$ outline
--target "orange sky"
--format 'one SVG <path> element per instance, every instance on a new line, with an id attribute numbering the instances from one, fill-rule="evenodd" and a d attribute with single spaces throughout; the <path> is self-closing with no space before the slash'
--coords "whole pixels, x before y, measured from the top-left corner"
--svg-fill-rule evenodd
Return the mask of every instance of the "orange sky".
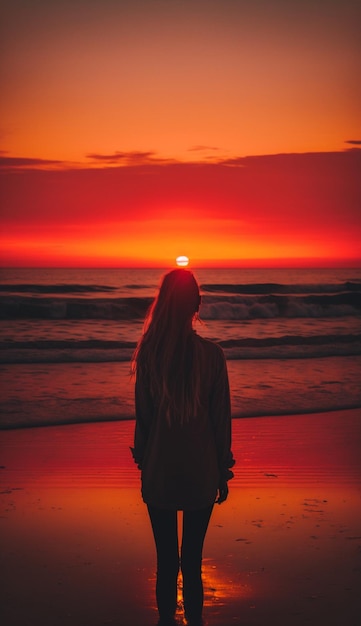
<path id="1" fill-rule="evenodd" d="M 195 265 L 360 265 L 360 184 L 361 96 L 359 86 L 361 50 L 358 28 L 361 10 L 352 0 L 330 0 L 325 4 L 312 1 L 220 0 L 77 0 L 46 1 L 6 0 L 2 5 L 3 52 L 1 116 L 1 265 L 167 266 L 179 254 L 187 254 Z"/>

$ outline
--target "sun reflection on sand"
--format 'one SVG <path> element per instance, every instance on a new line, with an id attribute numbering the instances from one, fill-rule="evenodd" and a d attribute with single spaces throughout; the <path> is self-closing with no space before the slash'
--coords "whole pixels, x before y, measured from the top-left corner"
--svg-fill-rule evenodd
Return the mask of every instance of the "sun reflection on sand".
<path id="1" fill-rule="evenodd" d="M 248 585 L 237 581 L 230 571 L 228 575 L 227 572 L 222 572 L 212 559 L 204 559 L 203 564 L 204 600 L 205 607 L 215 605 L 222 606 L 226 605 L 231 600 L 240 600 L 248 598 L 252 595 L 252 588 Z"/>
<path id="2" fill-rule="evenodd" d="M 214 615 L 219 613 L 219 609 L 229 606 L 234 602 L 240 603 L 243 600 L 250 600 L 253 596 L 253 591 L 250 585 L 242 583 L 236 580 L 237 575 L 233 576 L 231 572 L 222 572 L 213 559 L 209 558 L 204 558 L 202 564 L 202 575 L 204 591 L 204 607 L 211 610 Z M 182 577 L 180 573 L 178 581 L 178 593 L 177 604 L 178 606 L 176 616 L 179 623 L 187 623 L 182 621 L 184 612 L 183 606 L 182 587 Z"/>

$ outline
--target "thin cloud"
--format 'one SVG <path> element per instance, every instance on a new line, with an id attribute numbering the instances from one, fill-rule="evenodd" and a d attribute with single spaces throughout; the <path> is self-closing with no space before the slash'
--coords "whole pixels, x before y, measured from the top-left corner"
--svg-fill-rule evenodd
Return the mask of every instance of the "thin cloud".
<path id="1" fill-rule="evenodd" d="M 245 159 L 248 157 L 236 157 L 234 158 L 220 159 L 216 162 L 220 165 L 222 165 L 228 167 L 241 168 L 245 167 Z"/>
<path id="2" fill-rule="evenodd" d="M 50 166 L 55 165 L 62 165 L 65 163 L 60 160 L 55 160 L 36 158 L 20 157 L 16 157 L 2 156 L 0 153 L 0 168 L 6 169 L 11 168 L 38 168 Z"/>
<path id="3" fill-rule="evenodd" d="M 111 154 L 90 153 L 85 156 L 93 161 L 100 162 L 106 164 L 113 164 L 136 165 L 145 165 L 143 164 L 158 162 L 155 151 L 133 151 L 125 152 L 117 151 Z"/>
<path id="4" fill-rule="evenodd" d="M 219 148 L 214 146 L 200 145 L 196 145 L 189 148 L 188 149 L 189 152 L 196 151 L 210 151 L 208 150 L 215 151 L 219 151 Z"/>
<path id="5" fill-rule="evenodd" d="M 361 140 L 346 140 L 345 143 L 353 145 L 361 145 Z"/>

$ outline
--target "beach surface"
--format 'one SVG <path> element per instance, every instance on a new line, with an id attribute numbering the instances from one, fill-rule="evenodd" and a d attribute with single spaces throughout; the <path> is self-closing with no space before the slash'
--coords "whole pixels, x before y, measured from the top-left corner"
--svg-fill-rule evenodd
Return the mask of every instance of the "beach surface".
<path id="1" fill-rule="evenodd" d="M 228 501 L 214 509 L 204 548 L 205 623 L 209 626 L 359 626 L 361 612 L 361 409 L 314 414 L 233 420 L 233 449 L 237 462 Z M 0 521 L 2 558 L 1 609 L 3 626 L 155 626 L 157 619 L 155 600 L 155 550 L 146 510 L 139 493 L 139 473 L 130 456 L 134 421 L 122 421 L 1 431 L 1 517 Z M 182 624 L 181 605 L 177 619 Z"/>

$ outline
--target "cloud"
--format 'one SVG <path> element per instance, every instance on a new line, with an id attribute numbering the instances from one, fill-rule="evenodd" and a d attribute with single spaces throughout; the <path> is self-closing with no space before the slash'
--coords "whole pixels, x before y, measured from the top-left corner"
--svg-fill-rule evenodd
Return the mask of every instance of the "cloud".
<path id="1" fill-rule="evenodd" d="M 286 220 L 307 226 L 317 220 L 321 230 L 332 221 L 338 224 L 348 223 L 355 231 L 360 228 L 360 188 L 358 174 L 360 164 L 361 150 L 355 148 L 334 153 L 285 154 L 243 157 L 210 163 L 165 163 L 153 158 L 154 152 L 122 153 L 110 164 L 108 159 L 115 155 L 94 154 L 92 162 L 83 167 L 24 167 L 20 186 L 16 177 L 7 175 L 7 170 L 3 167 L 1 185 L 3 202 L 1 218 L 9 229 L 12 223 L 16 232 L 21 223 L 28 228 L 30 223 L 38 228 L 40 224 L 80 223 L 84 224 L 104 221 L 158 219 L 176 213 L 187 219 L 218 217 L 224 219 L 251 219 L 257 229 L 275 219 L 281 231 Z M 126 162 L 131 154 L 134 160 Z M 30 159 L 23 160 L 28 165 Z"/>
<path id="2" fill-rule="evenodd" d="M 188 149 L 189 152 L 196 151 L 218 151 L 219 149 L 219 148 L 214 146 L 200 145 L 196 145 L 189 148 Z"/>
<path id="3" fill-rule="evenodd" d="M 85 167 L 63 168 L 23 167 L 20 185 L 19 178 L 4 168 L 1 173 L 2 208 L 1 212 L 2 240 L 1 245 L 3 264 L 91 264 L 111 257 L 111 263 L 144 263 L 172 256 L 171 250 L 184 249 L 184 241 L 193 246 L 190 255 L 199 258 L 222 257 L 230 259 L 276 257 L 352 258 L 359 264 L 359 243 L 361 231 L 359 169 L 361 161 L 361 149 L 355 149 L 329 153 L 283 154 L 239 158 L 217 163 L 159 163 L 156 159 L 143 165 L 126 164 L 121 158 L 110 166 L 104 154 Z M 63 252 L 57 256 L 57 245 L 62 245 Z"/>
<path id="4" fill-rule="evenodd" d="M 158 162 L 155 151 L 131 151 L 125 152 L 117 151 L 111 154 L 90 153 L 85 156 L 93 161 L 100 162 L 106 164 L 140 165 L 145 165 L 143 164 Z"/>
<path id="5" fill-rule="evenodd" d="M 44 166 L 55 165 L 62 165 L 65 163 L 60 160 L 52 160 L 37 158 L 19 157 L 15 157 L 3 156 L 4 152 L 0 152 L 0 168 L 6 169 L 9 168 L 40 168 Z"/>
<path id="6" fill-rule="evenodd" d="M 353 145 L 361 145 L 361 140 L 346 140 L 345 143 Z"/>
<path id="7" fill-rule="evenodd" d="M 247 157 L 234 157 L 236 158 L 222 159 L 218 160 L 218 164 L 221 165 L 228 167 L 242 168 L 245 167 L 245 164 Z"/>

